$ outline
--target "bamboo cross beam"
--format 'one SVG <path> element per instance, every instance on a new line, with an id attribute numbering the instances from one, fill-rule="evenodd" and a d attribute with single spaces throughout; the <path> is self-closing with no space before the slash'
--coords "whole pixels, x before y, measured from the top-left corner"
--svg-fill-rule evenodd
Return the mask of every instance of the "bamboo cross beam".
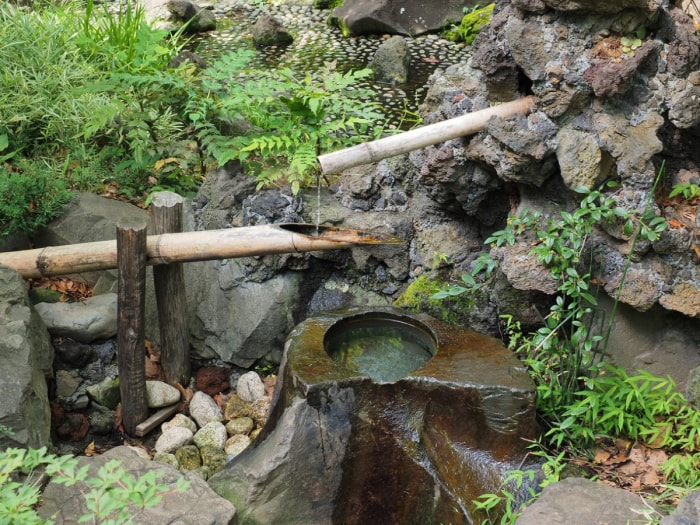
<path id="1" fill-rule="evenodd" d="M 476 133 L 484 129 L 489 119 L 493 117 L 507 118 L 519 114 L 526 114 L 530 112 L 535 100 L 534 96 L 529 96 L 433 124 L 342 150 L 318 156 L 317 160 L 322 174 L 338 173 L 344 170 L 357 166 L 374 162 L 459 137 Z"/>
<path id="2" fill-rule="evenodd" d="M 394 244 L 405 242 L 398 238 L 377 233 L 323 226 L 304 224 L 286 224 L 282 225 L 264 225 L 216 230 L 165 234 L 147 237 L 147 265 L 152 265 L 286 253 L 296 253 L 354 247 L 358 245 Z M 117 241 L 111 240 L 42 248 L 38 249 L 0 253 L 0 264 L 13 268 L 25 278 L 36 278 L 118 268 Z"/>

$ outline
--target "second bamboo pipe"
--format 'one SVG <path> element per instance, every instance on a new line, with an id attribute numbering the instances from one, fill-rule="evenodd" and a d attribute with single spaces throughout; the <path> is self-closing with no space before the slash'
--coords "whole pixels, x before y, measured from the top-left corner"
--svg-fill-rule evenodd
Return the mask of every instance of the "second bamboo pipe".
<path id="1" fill-rule="evenodd" d="M 337 151 L 322 155 L 317 158 L 322 174 L 337 173 L 349 168 L 374 162 L 459 137 L 476 133 L 484 129 L 489 119 L 495 116 L 504 118 L 519 114 L 526 114 L 530 112 L 535 100 L 534 95 L 487 108 L 430 125 Z"/>

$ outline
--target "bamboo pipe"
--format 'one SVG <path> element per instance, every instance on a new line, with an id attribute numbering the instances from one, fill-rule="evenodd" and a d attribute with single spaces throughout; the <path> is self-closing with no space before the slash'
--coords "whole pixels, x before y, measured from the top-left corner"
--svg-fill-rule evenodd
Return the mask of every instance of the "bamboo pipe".
<path id="1" fill-rule="evenodd" d="M 535 100 L 534 96 L 530 96 L 512 101 L 402 133 L 316 157 L 322 174 L 337 173 L 349 168 L 370 163 L 459 137 L 476 133 L 484 129 L 489 119 L 495 116 L 504 118 L 519 114 L 526 114 L 530 112 Z"/>
<path id="2" fill-rule="evenodd" d="M 287 224 L 283 225 L 265 225 L 218 230 L 164 234 L 147 237 L 147 265 L 151 265 L 221 259 L 283 253 L 294 253 L 345 248 L 361 245 L 396 244 L 405 242 L 395 237 L 369 232 L 323 226 L 318 227 L 306 224 Z M 35 278 L 117 268 L 117 247 L 116 240 L 47 247 L 38 249 L 0 253 L 0 264 L 13 268 L 25 278 Z"/>

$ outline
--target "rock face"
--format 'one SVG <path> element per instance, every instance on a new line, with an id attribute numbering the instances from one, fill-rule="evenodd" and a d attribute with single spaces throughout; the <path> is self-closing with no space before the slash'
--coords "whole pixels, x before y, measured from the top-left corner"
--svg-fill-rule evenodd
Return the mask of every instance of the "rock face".
<path id="1" fill-rule="evenodd" d="M 355 35 L 388 33 L 392 34 L 417 35 L 441 29 L 451 24 L 461 22 L 464 7 L 471 7 L 479 3 L 466 0 L 407 2 L 392 0 L 373 1 L 369 0 L 357 0 L 350 2 L 344 2 L 342 6 L 334 9 L 332 15 L 339 20 L 343 27 L 347 28 L 348 32 Z"/>
<path id="2" fill-rule="evenodd" d="M 176 31 L 182 27 L 185 23 L 188 23 L 187 32 L 193 33 L 209 31 L 216 28 L 216 21 L 213 13 L 197 4 L 184 0 L 142 0 L 141 3 L 144 9 L 146 18 L 155 28 L 170 31 Z"/>
<path id="3" fill-rule="evenodd" d="M 237 525 L 236 509 L 227 501 L 215 495 L 202 478 L 191 472 L 182 472 L 165 464 L 157 463 L 141 457 L 131 448 L 122 446 L 110 450 L 103 455 L 79 458 L 80 464 L 89 466 L 90 476 L 96 477 L 100 467 L 112 459 L 120 460 L 124 471 L 134 479 L 156 469 L 159 483 L 167 485 L 168 489 L 161 502 L 156 506 L 144 509 L 134 508 L 131 519 L 138 524 L 175 523 L 186 525 Z M 51 518 L 54 523 L 61 525 L 76 523 L 81 516 L 89 514 L 84 495 L 89 489 L 83 482 L 67 488 L 52 481 L 47 486 L 43 494 L 43 503 L 38 510 L 41 517 L 45 519 Z M 191 483 L 190 487 L 182 493 L 175 488 L 180 478 L 184 478 Z"/>
<path id="4" fill-rule="evenodd" d="M 413 524 L 436 523 L 471 523 L 472 500 L 482 493 L 496 490 L 506 471 L 516 467 L 525 457 L 524 439 L 534 438 L 538 431 L 534 418 L 533 387 L 516 358 L 497 340 L 468 330 L 456 330 L 425 315 L 410 317 L 398 309 L 370 309 L 405 323 L 426 325 L 437 340 L 437 354 L 424 365 L 395 382 L 379 382 L 353 372 L 332 360 L 323 348 L 324 333 L 340 319 L 361 319 L 369 312 L 358 308 L 315 316 L 303 322 L 291 333 L 270 419 L 255 442 L 209 481 L 211 487 L 241 511 L 241 523 L 392 523 Z"/>
<path id="5" fill-rule="evenodd" d="M 42 447 L 50 444 L 50 413 L 47 384 L 47 379 L 53 376 L 52 364 L 54 353 L 49 334 L 38 315 L 29 301 L 24 280 L 13 270 L 0 265 L 0 360 L 0 428 L 9 429 L 11 434 L 0 433 L 0 449 L 10 446 L 15 447 Z"/>

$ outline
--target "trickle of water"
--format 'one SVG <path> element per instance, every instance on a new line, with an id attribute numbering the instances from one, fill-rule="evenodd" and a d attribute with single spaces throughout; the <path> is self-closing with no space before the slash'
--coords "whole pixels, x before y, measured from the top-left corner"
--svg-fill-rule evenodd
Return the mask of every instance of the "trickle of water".
<path id="1" fill-rule="evenodd" d="M 319 171 L 316 178 L 317 188 L 317 200 L 316 223 L 316 235 L 319 236 L 320 234 L 321 209 L 321 175 Z"/>

